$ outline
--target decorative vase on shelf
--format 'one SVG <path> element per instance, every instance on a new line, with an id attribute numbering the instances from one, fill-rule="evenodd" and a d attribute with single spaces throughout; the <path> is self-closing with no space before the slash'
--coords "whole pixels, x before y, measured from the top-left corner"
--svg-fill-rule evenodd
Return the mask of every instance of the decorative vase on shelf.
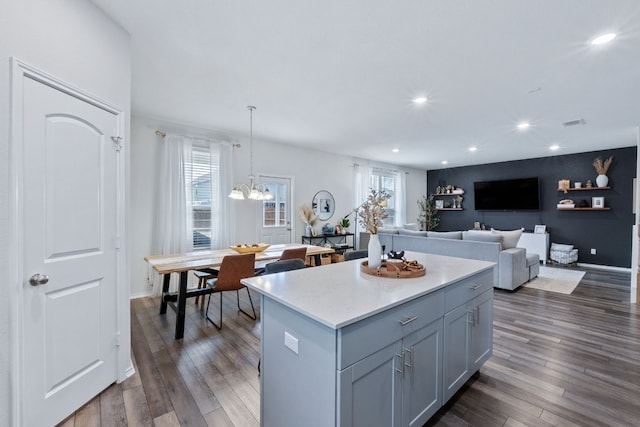
<path id="1" fill-rule="evenodd" d="M 312 235 L 312 228 L 310 224 L 306 223 L 305 226 L 305 236 L 307 237 L 311 237 Z"/>
<path id="2" fill-rule="evenodd" d="M 381 263 L 382 253 L 382 249 L 378 234 L 371 234 L 368 245 L 368 268 L 378 268 Z"/>
<path id="3" fill-rule="evenodd" d="M 598 187 L 607 187 L 609 179 L 608 178 L 606 175 L 601 174 L 596 177 L 596 183 Z"/>

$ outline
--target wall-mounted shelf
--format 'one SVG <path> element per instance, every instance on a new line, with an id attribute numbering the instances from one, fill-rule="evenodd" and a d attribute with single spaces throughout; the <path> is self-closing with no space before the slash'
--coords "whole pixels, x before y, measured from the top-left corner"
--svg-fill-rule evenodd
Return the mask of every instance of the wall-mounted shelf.
<path id="1" fill-rule="evenodd" d="M 600 208 L 594 208 L 588 207 L 586 208 L 557 208 L 558 211 L 608 211 L 612 209 L 608 207 Z"/>
<path id="2" fill-rule="evenodd" d="M 589 191 L 604 190 L 608 190 L 612 188 L 610 187 L 583 187 L 579 188 L 569 188 L 565 191 Z M 558 192 L 564 192 L 564 190 L 558 190 Z"/>

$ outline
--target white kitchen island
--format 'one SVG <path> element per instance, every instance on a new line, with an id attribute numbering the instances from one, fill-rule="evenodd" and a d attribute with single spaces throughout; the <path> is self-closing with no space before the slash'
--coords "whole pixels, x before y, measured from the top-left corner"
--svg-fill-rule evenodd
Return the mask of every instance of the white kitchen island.
<path id="1" fill-rule="evenodd" d="M 408 279 L 382 278 L 361 273 L 359 260 L 245 279 L 242 283 L 261 294 L 261 325 L 262 329 L 261 422 L 262 426 L 420 426 L 444 404 L 492 354 L 492 337 L 493 263 L 481 261 L 410 252 L 404 255 L 409 260 L 417 260 L 427 268 L 426 276 Z"/>

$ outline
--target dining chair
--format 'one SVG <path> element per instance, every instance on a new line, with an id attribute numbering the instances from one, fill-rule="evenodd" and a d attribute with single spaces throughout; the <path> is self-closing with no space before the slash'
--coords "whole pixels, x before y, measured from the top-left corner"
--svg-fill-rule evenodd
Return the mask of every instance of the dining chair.
<path id="1" fill-rule="evenodd" d="M 283 250 L 281 255 L 278 260 L 279 261 L 289 260 L 296 259 L 301 259 L 306 265 L 306 255 L 307 247 L 298 247 L 296 248 L 291 248 Z M 261 275 L 266 273 L 265 267 L 260 268 L 256 268 L 255 275 Z"/>
<path id="2" fill-rule="evenodd" d="M 299 248 L 290 248 L 284 250 L 279 258 L 280 261 L 285 260 L 296 259 L 300 259 L 304 261 L 306 260 L 306 256 L 307 248 L 305 247 L 301 247 Z"/>
<path id="3" fill-rule="evenodd" d="M 365 258 L 368 256 L 368 250 L 364 249 L 365 250 L 356 250 L 346 251 L 344 254 L 344 260 L 347 261 L 356 259 Z"/>
<path id="4" fill-rule="evenodd" d="M 209 280 L 217 277 L 218 273 L 218 269 L 208 268 L 203 269 L 194 271 L 194 275 L 198 278 L 198 283 L 197 288 L 201 289 L 207 286 L 207 280 Z M 204 311 L 204 303 L 205 297 L 199 295 L 195 297 L 195 304 L 200 303 L 200 311 Z"/>
<path id="5" fill-rule="evenodd" d="M 238 310 L 255 321 L 256 315 L 249 290 L 239 280 L 254 276 L 255 257 L 255 253 L 247 253 L 249 254 L 231 255 L 226 255 L 223 259 L 216 279 L 207 280 L 207 284 L 211 289 L 205 313 L 206 319 L 215 325 L 218 329 L 222 329 L 222 293 L 228 291 L 236 291 Z M 215 322 L 208 314 L 211 297 L 213 293 L 220 293 L 220 323 L 216 324 Z M 240 307 L 239 298 L 239 290 L 246 288 L 253 313 L 253 316 Z"/>
<path id="6" fill-rule="evenodd" d="M 280 260 L 267 264 L 265 267 L 264 273 L 265 275 L 288 271 L 307 268 L 304 260 L 299 258 L 295 258 L 293 259 Z M 259 374 L 261 369 L 261 359 L 259 359 L 258 368 Z M 306 248 L 304 248 L 306 252 Z"/>
<path id="7" fill-rule="evenodd" d="M 270 274 L 287 271 L 306 268 L 306 264 L 303 260 L 298 258 L 292 259 L 280 260 L 266 264 L 264 274 Z"/>

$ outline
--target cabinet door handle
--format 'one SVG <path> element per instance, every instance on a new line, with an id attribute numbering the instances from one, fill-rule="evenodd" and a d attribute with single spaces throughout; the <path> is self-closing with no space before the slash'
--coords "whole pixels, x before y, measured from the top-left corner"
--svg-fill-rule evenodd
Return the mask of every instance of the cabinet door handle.
<path id="1" fill-rule="evenodd" d="M 468 309 L 467 310 L 467 314 L 468 314 L 470 318 L 468 321 L 472 326 L 475 326 L 476 324 L 476 312 L 475 307 L 473 307 Z"/>
<path id="2" fill-rule="evenodd" d="M 406 363 L 406 360 L 404 366 L 405 366 L 412 370 L 413 366 L 414 345 L 413 347 L 412 345 L 410 349 L 405 349 L 404 351 L 405 353 L 409 353 L 409 363 Z"/>
<path id="3" fill-rule="evenodd" d="M 416 316 L 412 316 L 404 320 L 399 321 L 402 326 L 404 326 L 416 320 L 417 320 L 418 317 Z"/>
<path id="4" fill-rule="evenodd" d="M 401 369 L 395 368 L 394 367 L 395 371 L 396 371 L 402 374 L 404 370 L 404 351 L 399 354 L 395 354 L 395 356 L 401 359 L 400 361 L 400 365 Z"/>
<path id="5" fill-rule="evenodd" d="M 481 307 L 477 306 L 475 308 L 475 323 L 478 324 L 480 323 L 480 308 Z"/>
<path id="6" fill-rule="evenodd" d="M 474 286 L 470 286 L 470 289 L 475 291 L 476 290 L 482 287 L 480 286 L 482 285 L 472 285 Z"/>

